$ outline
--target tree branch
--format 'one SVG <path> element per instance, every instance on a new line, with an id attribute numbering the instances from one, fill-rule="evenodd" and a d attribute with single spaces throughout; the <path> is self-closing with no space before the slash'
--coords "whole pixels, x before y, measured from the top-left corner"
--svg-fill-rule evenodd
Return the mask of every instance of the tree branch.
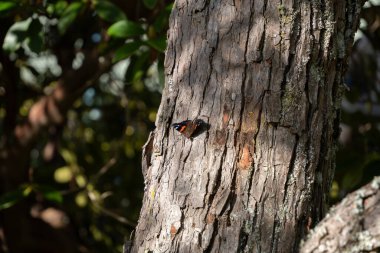
<path id="1" fill-rule="evenodd" d="M 345 198 L 336 206 L 331 209 L 328 215 L 314 228 L 305 241 L 301 244 L 300 253 L 311 253 L 356 252 L 379 252 L 380 248 L 380 177 L 376 177 L 371 183 L 350 194 Z"/>

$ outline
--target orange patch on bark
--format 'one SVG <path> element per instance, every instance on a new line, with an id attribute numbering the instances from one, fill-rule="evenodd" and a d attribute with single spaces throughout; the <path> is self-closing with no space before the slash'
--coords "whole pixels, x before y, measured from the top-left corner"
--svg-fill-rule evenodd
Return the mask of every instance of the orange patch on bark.
<path id="1" fill-rule="evenodd" d="M 172 224 L 170 230 L 171 238 L 174 238 L 175 234 L 176 236 L 177 231 L 178 231 L 176 227 Z"/>
<path id="2" fill-rule="evenodd" d="M 214 214 L 210 214 L 210 212 L 207 216 L 206 220 L 207 224 L 213 223 L 215 219 L 215 215 Z"/>
<path id="3" fill-rule="evenodd" d="M 251 167 L 253 160 L 253 159 L 249 150 L 249 148 L 247 144 L 243 147 L 241 158 L 238 164 L 238 168 L 243 170 L 247 170 Z"/>
<path id="4" fill-rule="evenodd" d="M 229 120 L 229 114 L 225 113 L 223 113 L 223 125 L 227 125 Z"/>

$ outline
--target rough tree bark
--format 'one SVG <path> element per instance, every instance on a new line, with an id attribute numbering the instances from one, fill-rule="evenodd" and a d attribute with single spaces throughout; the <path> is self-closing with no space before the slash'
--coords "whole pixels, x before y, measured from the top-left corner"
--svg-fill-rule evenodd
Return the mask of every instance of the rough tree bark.
<path id="1" fill-rule="evenodd" d="M 336 138 L 339 133 L 339 109 L 342 90 L 342 74 L 345 68 L 347 55 L 351 47 L 362 3 L 358 1 L 320 0 L 310 1 L 234 1 L 230 0 L 214 1 L 191 1 L 177 0 L 171 15 L 165 65 L 166 73 L 166 83 L 156 123 L 157 127 L 144 148 L 143 165 L 146 187 L 143 203 L 132 252 L 297 252 L 299 242 L 312 226 L 321 219 L 325 211 L 326 199 L 333 173 Z M 195 118 L 203 119 L 210 127 L 192 139 L 188 139 L 169 128 L 172 123 Z"/>
<path id="2" fill-rule="evenodd" d="M 332 208 L 326 216 L 313 230 L 308 236 L 307 240 L 301 246 L 300 252 L 305 253 L 323 253 L 349 252 L 353 253 L 358 252 L 380 252 L 380 177 L 376 177 L 373 181 L 355 192 L 350 194 L 338 205 Z"/>

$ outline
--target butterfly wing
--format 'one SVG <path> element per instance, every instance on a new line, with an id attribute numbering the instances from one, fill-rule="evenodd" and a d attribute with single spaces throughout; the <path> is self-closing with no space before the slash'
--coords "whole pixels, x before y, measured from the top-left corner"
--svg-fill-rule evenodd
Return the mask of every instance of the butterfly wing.
<path id="1" fill-rule="evenodd" d="M 173 127 L 187 138 L 191 138 L 194 133 L 201 124 L 203 122 L 200 120 L 197 119 L 193 120 L 186 120 L 179 123 L 176 123 L 172 124 Z"/>
<path id="2" fill-rule="evenodd" d="M 190 120 L 186 120 L 179 123 L 176 123 L 172 124 L 172 127 L 179 132 L 183 134 L 184 134 L 187 128 L 188 128 L 188 124 L 192 122 Z"/>

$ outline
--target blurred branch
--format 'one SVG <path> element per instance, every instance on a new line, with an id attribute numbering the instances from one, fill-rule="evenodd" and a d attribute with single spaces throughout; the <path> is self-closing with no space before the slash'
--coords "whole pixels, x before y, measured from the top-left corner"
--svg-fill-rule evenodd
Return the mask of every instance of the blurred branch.
<path id="1" fill-rule="evenodd" d="M 116 164 L 117 161 L 116 157 L 112 157 L 98 172 L 99 173 L 95 174 L 91 181 L 95 181 L 94 182 L 101 176 L 107 172 L 112 166 Z"/>
<path id="2" fill-rule="evenodd" d="M 83 186 L 72 188 L 68 190 L 61 191 L 60 193 L 63 195 L 65 195 L 75 193 L 86 190 L 89 184 L 95 184 L 99 177 L 106 173 L 112 166 L 116 164 L 117 160 L 117 158 L 116 157 L 112 157 L 98 172 L 98 173 L 93 176 L 88 183 L 87 183 Z"/>
<path id="3" fill-rule="evenodd" d="M 130 227 L 131 228 L 135 228 L 137 224 L 129 220 L 124 217 L 117 214 L 103 207 L 96 202 L 96 200 L 94 200 L 90 197 L 90 193 L 89 196 L 89 197 L 92 202 L 93 205 L 102 213 L 116 220 L 121 223 Z"/>

